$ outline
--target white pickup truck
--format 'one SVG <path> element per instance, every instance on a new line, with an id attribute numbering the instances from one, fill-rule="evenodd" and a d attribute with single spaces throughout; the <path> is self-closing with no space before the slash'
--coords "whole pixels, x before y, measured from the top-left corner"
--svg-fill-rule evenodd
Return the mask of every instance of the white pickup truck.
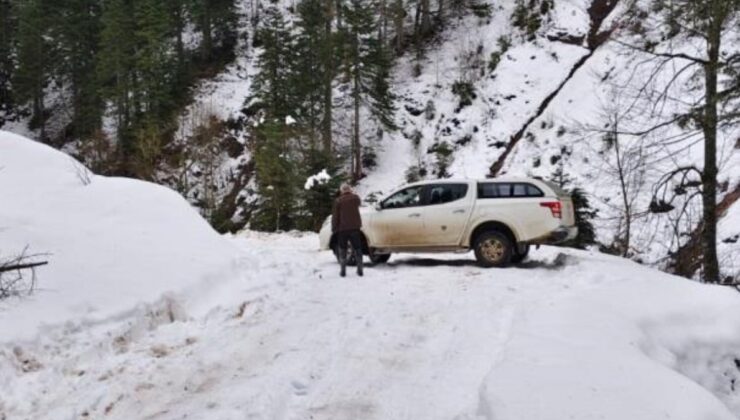
<path id="1" fill-rule="evenodd" d="M 484 180 L 443 180 L 425 181 L 406 185 L 394 191 L 372 208 L 362 208 L 363 252 L 375 263 L 387 262 L 393 252 L 454 252 L 474 250 L 478 264 L 487 267 L 499 267 L 523 260 L 527 255 L 531 244 L 554 244 L 574 238 L 577 234 L 572 198 L 553 184 L 538 179 L 522 178 L 496 178 Z M 325 221 L 319 234 L 321 249 L 337 251 L 336 237 L 331 231 L 331 217 Z"/>

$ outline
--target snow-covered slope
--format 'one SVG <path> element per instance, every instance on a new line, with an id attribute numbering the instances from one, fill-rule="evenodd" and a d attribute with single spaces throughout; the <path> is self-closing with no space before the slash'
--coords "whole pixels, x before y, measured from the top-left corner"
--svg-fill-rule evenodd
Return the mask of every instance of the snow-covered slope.
<path id="1" fill-rule="evenodd" d="M 411 50 L 397 59 L 393 74 L 393 91 L 397 96 L 395 119 L 401 129 L 379 135 L 371 119 L 362 118 L 363 143 L 376 151 L 378 167 L 367 170 L 358 190 L 365 196 L 384 194 L 406 181 L 409 169 L 424 178 L 438 178 L 440 166 L 439 145 L 451 149 L 451 155 L 443 159 L 449 176 L 476 178 L 488 176 L 492 164 L 500 158 L 512 136 L 534 117 L 522 138 L 508 153 L 500 172 L 549 178 L 559 168 L 571 181 L 570 187 L 581 187 L 599 212 L 594 223 L 599 241 L 607 246 L 624 237 L 620 190 L 613 150 L 608 149 L 599 130 L 604 129 L 609 112 L 619 103 L 624 108 L 651 69 L 645 57 L 614 42 L 605 43 L 592 52 L 586 42 L 573 41 L 589 33 L 592 18 L 589 11 L 595 0 L 557 0 L 534 39 L 512 24 L 515 1 L 491 3 L 490 16 L 479 17 L 464 8 L 450 13 L 444 29 L 423 50 L 420 60 Z M 661 140 L 682 132 L 676 126 L 657 132 L 648 140 L 624 136 L 621 147 L 639 155 L 645 166 L 630 173 L 630 198 L 635 216 L 632 222 L 630 254 L 636 259 L 666 269 L 672 255 L 700 222 L 701 200 L 694 199 L 678 228 L 674 229 L 676 213 L 655 215 L 648 212 L 653 187 L 660 176 L 680 165 L 702 165 L 702 144 L 694 141 L 690 148 L 685 141 L 666 147 Z M 203 83 L 186 115 L 191 116 L 196 110 L 214 108 L 223 117 L 238 120 L 243 104 L 239 99 L 248 97 L 258 49 L 239 48 L 239 59 L 214 81 Z M 721 131 L 719 149 L 720 180 L 730 192 L 740 184 L 738 129 L 730 127 Z M 724 276 L 737 278 L 740 273 L 730 261 L 740 250 L 740 242 L 731 239 L 739 233 L 737 224 L 723 223 L 719 226 L 720 258 Z M 640 131 L 675 112 L 684 112 L 679 101 L 665 105 L 657 116 L 637 106 L 619 125 L 626 131 Z M 349 112 L 343 99 L 346 92 L 336 90 L 335 135 L 338 151 L 346 150 L 349 142 Z M 601 30 L 617 27 L 612 37 L 624 40 L 633 36 L 621 25 L 615 25 L 624 15 L 624 3 L 620 3 L 601 21 Z M 459 81 L 469 82 L 476 93 L 469 105 L 461 107 L 452 86 Z M 249 8 L 244 7 L 242 43 L 252 34 Z M 697 94 L 680 82 L 673 96 L 686 98 Z M 293 20 L 291 1 L 277 1 L 289 21 Z M 248 201 L 255 200 L 259 192 L 247 187 L 239 194 Z M 237 163 L 227 161 L 222 171 L 226 180 Z M 538 118 L 543 101 L 559 89 Z M 491 57 L 500 53 L 500 62 L 492 69 Z M 631 89 L 616 92 L 630 77 Z M 573 66 L 586 56 L 586 61 L 572 73 Z M 407 25 L 412 27 L 413 13 L 407 14 Z M 511 45 L 502 54 L 502 39 Z M 727 49 L 737 48 L 728 40 Z M 186 131 L 188 118 L 183 120 Z"/>
<path id="2" fill-rule="evenodd" d="M 590 8 L 597 0 L 555 0 L 535 37 L 529 37 L 511 23 L 516 1 L 480 2 L 490 5 L 490 15 L 475 13 L 465 7 L 449 8 L 444 28 L 424 47 L 420 59 L 412 48 L 396 60 L 391 90 L 398 96 L 395 118 L 399 131 L 379 133 L 371 118 L 362 118 L 363 142 L 377 153 L 377 168 L 369 169 L 358 190 L 365 196 L 383 194 L 405 182 L 409 168 L 427 178 L 438 177 L 440 157 L 436 152 L 442 144 L 451 149 L 447 171 L 451 176 L 476 178 L 488 176 L 491 165 L 503 154 L 510 139 L 530 119 L 535 118 L 515 147 L 511 148 L 501 168 L 502 173 L 549 177 L 560 168 L 572 179 L 571 187 L 581 187 L 599 212 L 594 222 L 599 241 L 608 246 L 623 238 L 618 178 L 614 172 L 615 158 L 597 131 L 605 126 L 605 111 L 616 103 L 628 103 L 637 85 L 620 97 L 614 90 L 632 76 L 638 85 L 651 71 L 644 57 L 614 41 L 603 44 L 591 54 L 586 41 L 578 42 L 590 31 Z M 193 103 L 183 110 L 174 139 L 189 155 L 179 166 L 164 168 L 154 176 L 158 182 L 175 187 L 192 203 L 207 207 L 227 203 L 219 211 L 234 212 L 235 225 L 246 223 L 250 211 L 240 212 L 239 206 L 259 201 L 249 151 L 248 119 L 242 111 L 250 94 L 260 48 L 252 44 L 258 12 L 273 3 L 283 11 L 287 22 L 294 22 L 295 0 L 265 2 L 237 1 L 240 21 L 236 59 L 215 77 L 203 81 L 193 90 Z M 630 194 L 636 216 L 632 223 L 630 253 L 633 258 L 665 269 L 671 265 L 671 255 L 685 242 L 700 221 L 701 201 L 694 198 L 682 223 L 674 226 L 676 213 L 655 215 L 648 212 L 653 186 L 662 174 L 678 165 L 702 165 L 701 141 L 688 147 L 682 142 L 666 148 L 657 140 L 674 137 L 680 130 L 672 126 L 647 139 L 622 138 L 624 148 L 638 151 L 647 168 L 636 172 Z M 740 185 L 740 153 L 737 126 L 722 130 L 718 152 L 722 190 L 717 200 Z M 723 275 L 738 279 L 740 269 L 732 262 L 740 251 L 740 225 L 723 221 L 717 230 Z M 347 94 L 338 81 L 335 91 L 335 137 L 338 151 L 346 154 L 351 130 Z M 621 127 L 638 131 L 679 110 L 681 101 L 675 101 L 654 114 L 641 108 L 624 118 Z M 197 127 L 206 124 L 211 116 L 229 122 L 218 127 L 224 139 L 208 134 L 213 143 L 198 145 L 190 139 Z M 602 23 L 602 29 L 617 27 L 613 37 L 624 40 L 633 36 L 618 22 L 628 2 L 619 2 Z M 476 93 L 470 104 L 461 108 L 452 86 L 459 81 L 469 82 Z M 687 73 L 672 96 L 679 98 L 695 96 Z M 510 45 L 495 66 L 491 66 L 491 56 L 501 52 L 504 38 Z M 536 119 L 543 100 L 560 87 L 560 91 Z M 5 126 L 13 131 L 26 132 L 23 120 Z M 729 38 L 723 50 L 728 54 L 740 45 Z M 405 23 L 408 32 L 413 27 L 414 13 L 410 9 Z M 670 39 L 676 48 L 691 48 L 690 43 Z M 573 65 L 588 55 L 587 61 L 570 76 Z M 738 202 L 729 211 L 737 212 Z M 601 2 L 600 7 L 616 2 Z"/>
<path id="3" fill-rule="evenodd" d="M 734 419 L 740 410 L 740 393 L 733 385 L 740 377 L 735 361 L 740 355 L 740 295 L 732 289 L 693 283 L 615 257 L 546 247 L 534 253 L 531 261 L 513 269 L 479 269 L 468 255 L 394 256 L 389 265 L 369 267 L 364 278 L 340 278 L 332 254 L 316 251 L 316 235 L 264 235 L 248 232 L 234 238 L 251 267 L 233 279 L 215 284 L 208 298 L 176 301 L 176 317 L 132 316 L 82 329 L 52 328 L 36 341 L 0 349 L 0 410 L 10 418 L 211 419 L 302 419 L 579 420 Z M 13 351 L 29 363 L 18 362 Z"/>
<path id="4" fill-rule="evenodd" d="M 43 325 L 58 325 L 66 322 L 97 321 L 131 310 L 137 304 L 157 300 L 166 292 L 214 282 L 228 269 L 237 251 L 215 232 L 181 196 L 165 187 L 129 179 L 95 176 L 68 155 L 9 132 L 0 132 L 0 258 L 16 255 L 28 247 L 28 253 L 49 254 L 38 259 L 49 260 L 49 265 L 38 269 L 37 290 L 30 296 L 0 302 L 0 341 L 33 338 Z"/>

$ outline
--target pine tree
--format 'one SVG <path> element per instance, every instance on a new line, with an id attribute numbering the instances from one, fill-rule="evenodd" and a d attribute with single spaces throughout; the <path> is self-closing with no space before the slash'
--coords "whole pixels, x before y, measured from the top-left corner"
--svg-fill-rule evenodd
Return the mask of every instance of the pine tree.
<path id="1" fill-rule="evenodd" d="M 254 77 L 252 102 L 257 104 L 261 110 L 260 122 L 254 130 L 254 151 L 257 181 L 263 200 L 259 203 L 254 222 L 255 228 L 267 230 L 282 230 L 294 228 L 294 212 L 297 196 L 297 170 L 299 159 L 292 146 L 298 135 L 293 127 L 293 120 L 289 125 L 287 120 L 299 114 L 300 106 L 297 95 L 295 56 L 295 41 L 283 18 L 282 13 L 274 6 L 266 11 L 257 35 L 262 42 L 263 49 L 258 58 L 259 73 Z"/>
<path id="2" fill-rule="evenodd" d="M 8 111 L 13 107 L 14 103 L 11 84 L 11 80 L 13 76 L 15 67 L 15 62 L 14 58 L 15 52 L 15 38 L 16 22 L 13 4 L 11 0 L 0 0 L 0 111 Z"/>
<path id="3" fill-rule="evenodd" d="M 293 36 L 286 25 L 281 12 L 275 7 L 271 7 L 265 13 L 263 26 L 259 30 L 259 36 L 263 44 L 263 50 L 259 56 L 258 61 L 259 73 L 255 76 L 253 84 L 253 99 L 259 101 L 267 118 L 285 121 L 286 117 L 291 115 L 297 107 L 295 103 L 296 87 L 293 79 L 295 66 L 293 61 L 295 44 Z"/>
<path id="4" fill-rule="evenodd" d="M 324 153 L 330 156 L 332 147 L 332 118 L 333 96 L 332 83 L 336 72 L 333 47 L 336 43 L 335 37 L 332 31 L 332 18 L 330 12 L 327 8 L 332 6 L 332 2 L 325 0 L 303 0 L 297 7 L 298 16 L 297 27 L 299 31 L 296 38 L 295 53 L 295 69 L 293 73 L 297 90 L 296 94 L 301 106 L 297 117 L 302 124 L 308 128 L 311 140 L 310 145 L 312 149 L 316 148 L 316 139 L 320 137 Z"/>
<path id="5" fill-rule="evenodd" d="M 187 21 L 187 13 L 189 0 L 171 0 L 167 2 L 169 9 L 170 17 L 172 24 L 172 29 L 175 40 L 175 54 L 177 65 L 177 78 L 176 85 L 178 90 L 187 87 L 187 80 L 189 79 L 190 67 L 188 58 L 185 50 L 184 39 Z"/>
<path id="6" fill-rule="evenodd" d="M 348 76 L 353 107 L 352 160 L 352 180 L 357 182 L 362 176 L 362 145 L 360 139 L 360 113 L 362 104 L 367 105 L 372 115 L 380 121 L 387 129 L 395 129 L 392 117 L 394 111 L 393 106 L 394 97 L 389 89 L 389 78 L 391 61 L 385 47 L 377 37 L 376 22 L 373 3 L 360 0 L 350 0 L 344 9 L 345 25 L 345 39 L 348 56 L 343 65 L 343 70 Z"/>
<path id="7" fill-rule="evenodd" d="M 40 138 L 42 142 L 46 140 L 45 122 L 44 91 L 48 76 L 51 72 L 49 56 L 51 48 L 45 38 L 48 33 L 48 19 L 44 8 L 45 4 L 44 0 L 26 0 L 18 4 L 18 67 L 14 75 L 14 89 L 18 100 L 22 102 L 30 101 L 32 105 L 32 112 L 31 127 L 40 129 Z"/>
<path id="8" fill-rule="evenodd" d="M 134 92 L 136 84 L 136 57 L 137 41 L 135 36 L 136 24 L 132 11 L 134 5 L 132 0 L 105 0 L 102 17 L 101 43 L 96 72 L 101 85 L 101 91 L 105 99 L 111 102 L 115 116 L 118 138 L 118 147 L 124 166 L 130 160 L 134 152 L 133 125 L 138 108 Z"/>
<path id="9" fill-rule="evenodd" d="M 197 29 L 202 33 L 202 40 L 200 46 L 200 58 L 205 64 L 214 58 L 217 49 L 224 49 L 228 50 L 232 49 L 236 42 L 236 30 L 237 18 L 234 0 L 190 0 L 190 12 L 195 21 Z"/>
<path id="10" fill-rule="evenodd" d="M 262 199 L 252 219 L 252 226 L 256 229 L 269 231 L 287 230 L 295 228 L 294 213 L 297 194 L 297 170 L 294 157 L 291 152 L 288 140 L 290 134 L 285 124 L 281 121 L 270 120 L 255 129 L 254 134 L 256 146 L 253 151 L 254 155 L 256 179 Z"/>
<path id="11" fill-rule="evenodd" d="M 596 235 L 592 220 L 598 216 L 598 211 L 593 209 L 589 201 L 587 194 L 581 189 L 577 187 L 571 187 L 572 181 L 570 177 L 564 170 L 563 160 L 561 156 L 559 165 L 550 177 L 551 181 L 567 192 L 571 197 L 574 209 L 575 223 L 578 229 L 578 234 L 575 238 L 562 244 L 562 246 L 584 249 L 588 246 L 596 244 Z"/>
<path id="12" fill-rule="evenodd" d="M 304 172 L 305 178 L 325 170 L 332 177 L 327 181 L 303 190 L 301 211 L 304 216 L 300 228 L 316 231 L 320 230 L 322 224 L 327 216 L 331 215 L 334 200 L 344 177 L 339 166 L 323 152 L 315 151 L 307 155 L 302 166 L 307 170 Z"/>
<path id="13" fill-rule="evenodd" d="M 169 117 L 170 111 L 175 105 L 173 82 L 176 78 L 176 66 L 172 54 L 174 47 L 171 35 L 173 26 L 170 14 L 165 3 L 158 0 L 137 0 L 134 8 L 137 27 L 135 34 L 137 43 L 136 56 L 136 65 L 138 80 L 137 87 L 140 92 L 142 111 L 148 123 L 163 124 Z"/>
<path id="14" fill-rule="evenodd" d="M 103 104 L 99 95 L 99 86 L 97 78 L 91 75 L 95 75 L 96 57 L 99 46 L 100 22 L 100 0 L 63 0 L 53 3 L 52 8 L 44 12 L 55 16 L 52 26 L 52 37 L 57 45 L 60 67 L 58 71 L 64 80 L 68 82 L 71 94 L 72 121 L 70 134 L 77 138 L 89 136 L 100 126 Z"/>

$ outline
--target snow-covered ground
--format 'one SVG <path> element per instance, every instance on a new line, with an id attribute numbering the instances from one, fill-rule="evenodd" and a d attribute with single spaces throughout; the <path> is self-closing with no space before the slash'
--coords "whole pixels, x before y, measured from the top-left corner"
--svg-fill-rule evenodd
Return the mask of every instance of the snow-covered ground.
<path id="1" fill-rule="evenodd" d="M 93 176 L 84 183 L 67 155 L 16 136 L 0 133 L 0 197 L 10 197 L 0 208 L 0 246 L 4 254 L 28 242 L 35 251 L 51 251 L 49 267 L 39 270 L 39 287 L 33 295 L 0 302 L 0 419 L 346 419 L 512 420 L 531 419 L 736 419 L 740 408 L 740 295 L 734 289 L 691 282 L 621 259 L 590 252 L 543 247 L 522 265 L 506 269 L 479 269 L 469 254 L 395 255 L 389 264 L 368 267 L 364 277 L 340 278 L 332 254 L 318 251 L 316 234 L 261 234 L 250 232 L 219 238 L 177 194 L 143 182 Z"/>

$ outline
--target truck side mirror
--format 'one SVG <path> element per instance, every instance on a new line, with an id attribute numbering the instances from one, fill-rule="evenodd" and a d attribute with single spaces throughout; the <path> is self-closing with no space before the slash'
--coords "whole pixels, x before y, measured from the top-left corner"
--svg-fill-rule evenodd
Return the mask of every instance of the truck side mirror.
<path id="1" fill-rule="evenodd" d="M 376 211 L 381 211 L 383 208 L 383 206 L 381 202 L 377 202 L 379 203 L 376 203 L 374 207 Z"/>

